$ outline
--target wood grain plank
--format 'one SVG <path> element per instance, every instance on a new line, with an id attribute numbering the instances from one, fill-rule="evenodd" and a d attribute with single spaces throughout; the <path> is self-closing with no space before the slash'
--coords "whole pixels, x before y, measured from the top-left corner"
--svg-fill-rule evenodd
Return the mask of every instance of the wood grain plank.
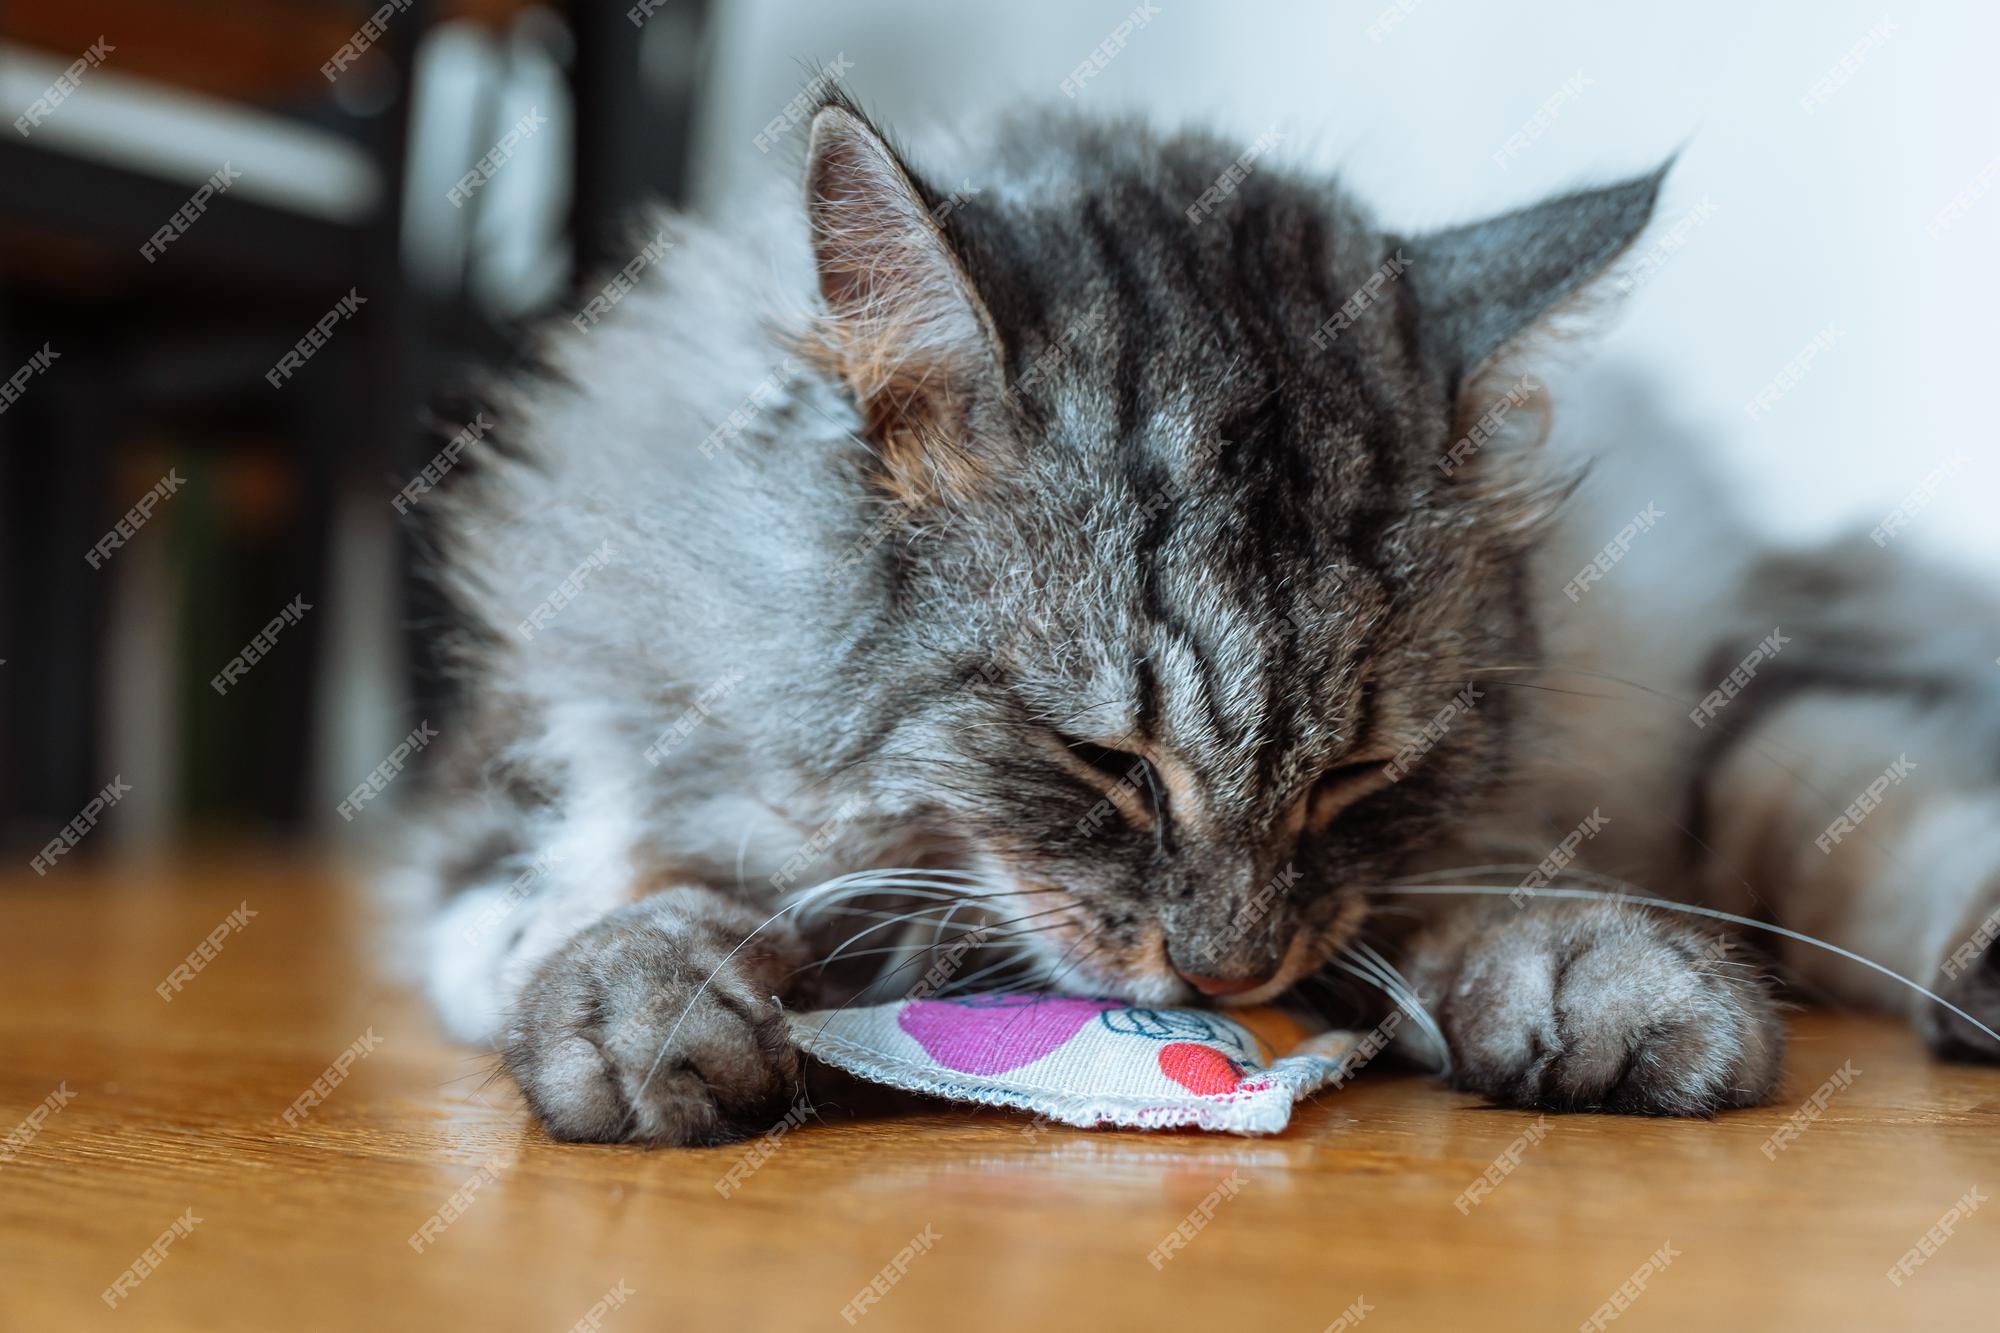
<path id="1" fill-rule="evenodd" d="M 937 1238 L 852 1326 L 881 1330 L 1236 1327 L 1323 1331 L 1360 1299 L 1368 1330 L 1581 1328 L 1664 1245 L 1674 1254 L 1611 1324 L 1618 1329 L 1992 1328 L 2000 1208 L 1984 1205 L 1898 1287 L 1886 1273 L 1968 1190 L 2000 1187 L 2000 1071 L 1932 1064 L 1903 1029 L 1877 1020 L 1813 1014 L 1799 1020 L 1784 1103 L 1707 1122 L 1556 1116 L 1484 1198 L 1462 1210 L 1453 1202 L 1537 1121 L 1402 1074 L 1378 1071 L 1302 1110 L 1290 1132 L 1268 1140 L 1033 1127 L 1019 1115 L 861 1098 L 824 1075 L 811 1084 L 827 1115 L 787 1134 L 728 1198 L 716 1188 L 744 1147 L 675 1152 L 555 1145 L 533 1128 L 486 1058 L 441 1039 L 419 996 L 421 906 L 330 867 L 225 861 L 167 869 L 72 869 L 9 891 L 0 968 L 0 1133 L 62 1087 L 72 1097 L 0 1171 L 0 1326 L 127 1329 L 570 1328 L 622 1282 L 629 1293 L 602 1328 L 847 1329 L 842 1310 L 919 1234 Z M 1801 1102 L 1847 1061 L 1860 1073 L 1774 1161 L 1761 1146 Z M 114 1311 L 99 1296 L 175 1218 L 201 1219 Z M 371 1031 L 377 1043 L 321 1105 L 290 1126 L 282 1114 L 342 1051 Z M 170 1003 L 154 987 L 237 907 L 254 911 Z M 1157 1270 L 1147 1255 L 1225 1180 L 1236 1192 Z M 418 1252 L 410 1238 L 469 1181 L 480 1181 L 462 1212 Z"/>

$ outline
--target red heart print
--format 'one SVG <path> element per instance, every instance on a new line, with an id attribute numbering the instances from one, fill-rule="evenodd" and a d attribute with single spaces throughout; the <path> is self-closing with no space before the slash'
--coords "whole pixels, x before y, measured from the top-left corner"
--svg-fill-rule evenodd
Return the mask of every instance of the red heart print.
<path id="1" fill-rule="evenodd" d="M 1236 1091 L 1242 1082 L 1243 1072 L 1239 1065 L 1221 1052 L 1209 1046 L 1191 1043 L 1170 1043 L 1160 1049 L 1158 1058 L 1162 1073 L 1197 1095 L 1216 1095 Z"/>

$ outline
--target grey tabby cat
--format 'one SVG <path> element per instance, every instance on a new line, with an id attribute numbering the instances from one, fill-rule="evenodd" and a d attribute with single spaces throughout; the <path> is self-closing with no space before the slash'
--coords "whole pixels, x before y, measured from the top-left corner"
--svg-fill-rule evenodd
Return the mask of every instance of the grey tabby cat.
<path id="1" fill-rule="evenodd" d="M 600 324 L 550 339 L 547 374 L 496 395 L 502 437 L 437 504 L 441 577 L 475 629 L 461 648 L 472 714 L 449 727 L 458 793 L 427 815 L 426 873 L 454 897 L 438 927 L 433 992 L 456 1033 L 494 1043 L 548 1131 L 562 1139 L 707 1143 L 767 1126 L 798 1093 L 782 1015 L 855 922 L 776 914 L 786 891 L 876 867 L 956 886 L 949 936 L 982 921 L 1049 986 L 1162 1004 L 1263 1002 L 1301 986 L 1367 936 L 1384 945 L 1434 1021 L 1399 1028 L 1408 1054 L 1507 1104 L 1693 1115 L 1766 1100 L 1778 1085 L 1783 1035 L 1771 980 L 1700 920 L 1623 903 L 1396 895 L 1398 885 L 1603 874 L 1808 930 L 2000 1016 L 1990 955 L 1946 977 L 1939 969 L 2000 903 L 1994 624 L 1984 599 L 1862 542 L 1812 559 L 1760 555 L 1672 441 L 1643 437 L 1644 401 L 1564 399 L 1564 431 L 1517 430 L 1548 405 L 1534 342 L 1599 289 L 1651 217 L 1661 173 L 1425 236 L 1385 233 L 1329 180 L 1256 162 L 1219 138 L 1067 116 L 1014 118 L 931 184 L 850 102 L 835 96 L 811 120 L 804 209 L 765 234 L 675 221 L 674 246 Z M 1789 948 L 1779 960 L 1809 986 L 1905 1009 L 1937 1045 L 1995 1054 L 1990 1041 L 1860 966 Z M 1816 846 L 1824 828 L 1906 755 L 1856 831 Z M 868 902 L 899 902 L 892 872 Z"/>

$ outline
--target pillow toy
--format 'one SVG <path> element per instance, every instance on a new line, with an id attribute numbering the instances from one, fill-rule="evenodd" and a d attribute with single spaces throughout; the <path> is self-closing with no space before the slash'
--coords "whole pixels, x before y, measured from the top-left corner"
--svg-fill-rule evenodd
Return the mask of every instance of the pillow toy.
<path id="1" fill-rule="evenodd" d="M 950 1100 L 1018 1108 L 1070 1125 L 1148 1128 L 1192 1127 L 1243 1134 L 1272 1134 L 1286 1127 L 1296 1101 L 1342 1079 L 1386 1044 L 1393 1022 L 1368 1034 L 1328 1030 L 1291 1012 L 1269 1007 L 1227 1011 L 1142 1007 L 1111 999 L 1032 993 L 989 993 L 947 998 L 906 998 L 889 1003 L 791 1015 L 792 1042 L 811 1056 L 870 1081 Z"/>

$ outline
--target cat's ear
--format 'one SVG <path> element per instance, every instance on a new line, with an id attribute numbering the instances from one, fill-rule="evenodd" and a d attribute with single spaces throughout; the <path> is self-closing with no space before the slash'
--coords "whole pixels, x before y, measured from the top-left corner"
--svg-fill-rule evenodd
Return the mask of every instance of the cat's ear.
<path id="1" fill-rule="evenodd" d="M 1670 161 L 1652 173 L 1600 188 L 1566 195 L 1489 219 L 1409 240 L 1409 281 L 1417 298 L 1419 327 L 1426 352 L 1444 373 L 1454 394 L 1486 377 L 1488 371 L 1566 311 L 1581 304 L 1601 276 L 1632 245 L 1649 220 Z"/>
<path id="2" fill-rule="evenodd" d="M 883 466 L 883 482 L 902 498 L 915 499 L 976 485 L 979 459 L 965 439 L 966 407 L 980 388 L 999 382 L 1000 350 L 993 321 L 941 226 L 929 191 L 857 108 L 843 99 L 822 106 L 812 121 L 806 178 L 807 203 L 819 285 L 828 313 L 821 345 L 824 358 L 850 387 Z"/>
<path id="3" fill-rule="evenodd" d="M 1669 162 L 1654 172 L 1605 187 L 1566 195 L 1484 221 L 1456 227 L 1407 242 L 1421 352 L 1444 377 L 1453 401 L 1452 441 L 1436 464 L 1459 492 L 1481 503 L 1488 531 L 1531 542 L 1558 511 L 1578 477 L 1550 468 L 1534 445 L 1546 438 L 1554 415 L 1549 395 L 1531 370 L 1541 337 L 1591 311 L 1608 271 L 1636 240 L 1651 217 Z"/>

